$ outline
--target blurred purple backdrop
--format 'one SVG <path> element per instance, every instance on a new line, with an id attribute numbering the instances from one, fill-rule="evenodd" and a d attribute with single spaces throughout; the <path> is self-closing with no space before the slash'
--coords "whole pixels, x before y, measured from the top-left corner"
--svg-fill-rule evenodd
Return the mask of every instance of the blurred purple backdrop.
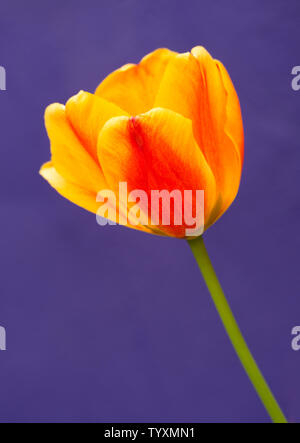
<path id="1" fill-rule="evenodd" d="M 208 249 L 235 313 L 261 368 L 290 421 L 300 420 L 300 354 L 291 350 L 291 328 L 300 324 L 299 219 L 300 154 L 299 143 L 300 92 L 291 90 L 291 67 L 300 64 L 299 39 L 300 0 L 238 1 L 117 0 L 103 1 L 20 1 L 1 2 L 0 31 L 0 64 L 7 69 L 7 92 L 0 92 L 1 156 L 1 270 L 0 325 L 6 327 L 8 351 L 0 353 L 0 421 L 205 421 L 246 422 L 269 421 L 224 332 L 190 251 L 184 241 L 157 238 L 118 227 L 99 228 L 95 217 L 58 196 L 38 174 L 39 166 L 49 158 L 49 145 L 43 124 L 44 107 L 52 102 L 62 102 L 82 89 L 92 91 L 107 74 L 124 63 L 138 61 L 145 53 L 164 46 L 182 53 L 201 43 L 227 66 L 239 93 L 245 122 L 246 144 L 245 168 L 239 196 L 231 209 L 205 236 Z"/>

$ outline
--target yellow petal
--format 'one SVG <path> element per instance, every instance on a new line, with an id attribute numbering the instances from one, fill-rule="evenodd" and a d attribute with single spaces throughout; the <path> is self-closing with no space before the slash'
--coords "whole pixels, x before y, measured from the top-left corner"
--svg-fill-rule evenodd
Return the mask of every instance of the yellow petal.
<path id="1" fill-rule="evenodd" d="M 98 152 L 100 163 L 109 186 L 118 194 L 118 187 L 120 180 L 128 183 L 128 192 L 137 189 L 145 191 L 150 199 L 151 190 L 166 190 L 170 191 L 177 190 L 205 190 L 205 219 L 207 223 L 216 202 L 216 187 L 214 177 L 201 151 L 196 144 L 194 140 L 191 121 L 172 111 L 161 109 L 154 109 L 146 113 L 133 118 L 120 117 L 111 119 L 103 128 L 98 139 Z M 184 237 L 184 226 L 159 226 L 159 230 L 169 235 L 180 237 Z"/>
<path id="2" fill-rule="evenodd" d="M 53 165 L 51 161 L 42 166 L 40 173 L 43 178 L 61 195 L 75 204 L 93 213 L 96 213 L 100 205 L 96 202 L 96 193 L 90 192 L 73 183 L 69 182 L 62 177 L 57 171 Z"/>
<path id="3" fill-rule="evenodd" d="M 46 126 L 51 143 L 52 161 L 44 164 L 39 173 L 49 182 L 49 184 L 63 196 L 77 205 L 96 214 L 101 204 L 96 201 L 98 193 L 109 189 L 98 161 L 97 159 L 97 164 L 94 160 L 84 148 L 76 136 L 70 123 L 66 116 L 65 107 L 59 104 L 53 104 L 47 108 L 45 116 Z M 150 232 L 147 227 L 133 226 L 129 226 L 135 229 Z M 119 211 L 118 200 L 116 210 Z"/>
<path id="4" fill-rule="evenodd" d="M 81 91 L 81 92 L 69 100 L 66 105 L 66 115 L 71 124 L 74 131 L 84 147 L 86 149 L 96 162 L 98 162 L 97 153 L 97 141 L 99 133 L 106 121 L 115 116 L 127 115 L 127 113 L 115 105 L 101 98 L 87 92 Z"/>
<path id="5" fill-rule="evenodd" d="M 83 188 L 91 192 L 97 192 L 107 187 L 103 174 L 99 166 L 83 146 L 74 132 L 66 116 L 65 107 L 59 104 L 53 104 L 48 107 L 45 114 L 45 122 L 51 145 L 52 162 L 57 172 L 69 182 L 74 183 Z"/>
<path id="6" fill-rule="evenodd" d="M 225 127 L 227 116 L 227 93 L 217 65 L 215 61 L 204 48 L 198 47 L 193 49 L 191 53 L 180 54 L 172 58 L 167 67 L 156 98 L 155 105 L 175 111 L 192 120 L 195 138 L 214 174 L 217 182 L 218 198 L 218 216 L 223 213 L 235 198 L 239 186 L 241 173 L 241 160 L 233 142 L 226 132 Z"/>
<path id="7" fill-rule="evenodd" d="M 110 74 L 99 86 L 96 91 L 96 95 L 100 96 L 105 99 L 115 104 L 126 111 L 131 115 L 136 115 L 148 111 L 153 107 L 156 95 L 165 70 L 168 62 L 177 54 L 167 49 L 159 49 L 144 57 L 138 65 L 130 64 L 126 65 Z"/>
<path id="8" fill-rule="evenodd" d="M 218 67 L 220 71 L 224 86 L 227 93 L 227 98 L 226 111 L 227 117 L 225 125 L 225 129 L 228 135 L 231 139 L 240 155 L 241 165 L 243 165 L 244 155 L 244 135 L 241 110 L 239 100 L 235 89 L 231 79 L 225 67 L 220 61 L 216 61 Z"/>

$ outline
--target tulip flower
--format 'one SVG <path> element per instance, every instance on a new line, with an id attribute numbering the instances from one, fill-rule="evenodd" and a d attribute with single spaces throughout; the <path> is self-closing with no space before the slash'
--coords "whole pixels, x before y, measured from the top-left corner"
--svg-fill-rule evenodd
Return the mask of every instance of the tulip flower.
<path id="1" fill-rule="evenodd" d="M 115 71 L 102 81 L 94 94 L 82 91 L 70 99 L 65 105 L 55 104 L 48 106 L 45 115 L 45 122 L 51 146 L 51 161 L 42 166 L 40 173 L 58 193 L 75 204 L 98 215 L 99 205 L 111 193 L 116 196 L 114 201 L 109 200 L 104 215 L 107 219 L 147 233 L 187 239 L 208 287 L 226 330 L 241 361 L 257 392 L 274 422 L 285 422 L 285 418 L 254 360 L 238 327 L 210 261 L 201 234 L 220 218 L 233 202 L 238 192 L 241 178 L 244 156 L 244 139 L 242 118 L 238 96 L 229 75 L 221 62 L 215 59 L 202 47 L 195 47 L 189 52 L 181 54 L 165 49 L 159 49 L 143 58 L 138 65 L 128 64 Z M 202 205 L 203 229 L 191 236 L 187 235 L 189 225 L 185 218 L 178 222 L 185 205 L 182 199 L 170 206 L 169 223 L 164 223 L 159 204 L 154 212 L 148 205 L 153 197 L 153 192 L 167 191 L 171 194 L 175 190 L 188 197 L 191 211 L 196 214 L 195 224 L 198 218 L 197 205 L 197 191 L 201 190 L 205 193 Z M 138 189 L 141 197 L 133 207 L 132 197 Z M 126 192 L 121 191 L 120 184 L 126 184 Z"/>
<path id="2" fill-rule="evenodd" d="M 108 189 L 114 192 L 119 203 L 117 209 L 121 224 L 155 234 L 185 238 L 186 224 L 175 225 L 173 221 L 174 207 L 169 227 L 160 223 L 156 226 L 141 224 L 133 226 L 123 213 L 124 201 L 119 202 L 119 182 L 127 183 L 128 194 L 136 189 L 144 190 L 150 199 L 151 190 L 204 190 L 204 229 L 208 228 L 228 209 L 237 194 L 241 177 L 243 158 L 243 126 L 238 98 L 227 72 L 221 63 L 213 59 L 204 48 L 196 47 L 190 53 L 178 54 L 166 49 L 160 49 L 147 56 L 137 65 L 127 65 L 108 76 L 97 89 L 95 94 L 81 92 L 69 100 L 66 105 L 54 104 L 46 109 L 45 121 L 51 144 L 52 160 L 41 168 L 41 174 L 60 194 L 82 207 L 96 213 L 100 207 L 95 198 L 99 192 Z M 195 194 L 191 205 L 195 208 Z"/>

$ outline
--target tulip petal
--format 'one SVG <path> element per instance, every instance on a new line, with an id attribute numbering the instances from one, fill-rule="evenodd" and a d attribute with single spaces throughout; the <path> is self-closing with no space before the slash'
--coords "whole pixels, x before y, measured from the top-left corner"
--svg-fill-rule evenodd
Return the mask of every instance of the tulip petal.
<path id="1" fill-rule="evenodd" d="M 101 98 L 87 92 L 81 91 L 81 92 L 69 100 L 66 105 L 66 115 L 74 130 L 74 131 L 84 147 L 98 164 L 97 149 L 97 141 L 99 133 L 106 121 L 115 116 L 128 115 L 127 113 L 115 105 Z"/>
<path id="2" fill-rule="evenodd" d="M 66 116 L 65 107 L 59 104 L 53 104 L 46 109 L 45 118 L 45 122 L 51 145 L 52 162 L 56 170 L 63 178 L 69 182 L 74 183 L 83 188 L 91 192 L 97 192 L 107 187 L 103 174 L 99 166 L 81 144 L 78 138 L 75 134 Z"/>
<path id="3" fill-rule="evenodd" d="M 64 179 L 64 177 L 59 174 L 53 165 L 51 161 L 43 165 L 40 170 L 40 175 L 62 196 L 78 206 L 81 207 L 90 212 L 97 214 L 100 206 L 100 203 L 96 201 L 97 194 L 84 189 L 78 185 L 70 182 Z M 128 227 L 148 233 L 152 233 L 152 231 L 146 227 L 132 225 L 128 222 Z M 118 201 L 114 209 L 118 212 L 119 210 L 118 205 Z M 114 222 L 117 220 L 111 220 Z"/>
<path id="4" fill-rule="evenodd" d="M 118 185 L 120 181 L 127 182 L 129 192 L 135 189 L 144 190 L 150 199 L 151 190 L 166 190 L 170 192 L 174 190 L 205 190 L 205 219 L 207 224 L 216 200 L 216 186 L 214 177 L 201 151 L 196 144 L 194 139 L 191 121 L 174 112 L 163 109 L 154 109 L 146 113 L 133 118 L 120 117 L 112 119 L 104 125 L 98 140 L 98 156 L 106 179 L 111 189 L 118 193 Z M 185 237 L 185 226 L 159 226 L 159 230 L 167 235 Z"/>
<path id="5" fill-rule="evenodd" d="M 216 60 L 217 65 L 219 69 L 224 86 L 227 93 L 227 103 L 226 110 L 227 116 L 225 128 L 228 135 L 231 139 L 239 153 L 241 161 L 241 165 L 243 166 L 244 154 L 244 135 L 241 110 L 239 100 L 235 89 L 231 79 L 225 67 L 220 61 Z"/>
<path id="6" fill-rule="evenodd" d="M 54 188 L 63 196 L 79 206 L 84 208 L 90 212 L 97 213 L 101 203 L 95 201 L 99 192 L 109 190 L 99 163 L 95 161 L 83 147 L 74 132 L 66 116 L 65 107 L 59 104 L 53 104 L 47 108 L 45 115 L 46 128 L 51 142 L 52 161 L 47 163 L 41 168 L 40 173 L 50 184 Z M 153 232 L 146 227 L 133 226 L 128 222 L 129 227 L 147 232 Z M 116 212 L 123 212 L 116 200 Z"/>
<path id="7" fill-rule="evenodd" d="M 41 167 L 40 173 L 43 178 L 61 195 L 75 204 L 93 213 L 96 213 L 100 205 L 96 202 L 96 193 L 88 191 L 79 186 L 64 179 L 64 177 L 58 173 L 54 166 L 52 162 L 48 162 Z"/>
<path id="8" fill-rule="evenodd" d="M 195 47 L 191 53 L 180 54 L 172 58 L 167 67 L 156 98 L 155 106 L 160 106 L 175 111 L 192 120 L 195 138 L 214 174 L 216 179 L 219 197 L 217 216 L 221 215 L 233 201 L 238 191 L 241 173 L 241 162 L 240 155 L 231 137 L 230 138 L 226 132 L 228 94 L 233 91 L 227 91 L 216 62 L 203 47 Z M 241 129 L 236 129 L 236 133 L 242 131 L 241 117 L 235 124 Z"/>
<path id="9" fill-rule="evenodd" d="M 115 104 L 126 111 L 133 116 L 150 110 L 153 106 L 157 92 L 165 70 L 168 63 L 176 54 L 176 53 L 167 49 L 159 49 L 144 57 L 138 65 L 130 64 L 126 65 L 110 74 L 99 86 L 96 91 L 96 95 L 100 96 L 105 99 Z"/>

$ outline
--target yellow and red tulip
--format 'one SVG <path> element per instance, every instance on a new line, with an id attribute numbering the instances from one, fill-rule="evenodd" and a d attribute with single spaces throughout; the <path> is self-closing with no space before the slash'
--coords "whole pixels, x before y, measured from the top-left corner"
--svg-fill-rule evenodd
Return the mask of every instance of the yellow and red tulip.
<path id="1" fill-rule="evenodd" d="M 59 193 L 72 202 L 96 214 L 99 207 L 96 197 L 99 191 L 110 189 L 118 196 L 120 182 L 127 182 L 128 193 L 135 189 L 144 190 L 149 196 L 152 190 L 204 190 L 205 200 L 205 230 L 214 223 L 228 208 L 236 197 L 239 187 L 243 162 L 243 125 L 238 97 L 228 74 L 222 63 L 212 58 L 203 47 L 194 47 L 191 52 L 181 54 L 165 49 L 159 49 L 143 58 L 138 65 L 128 64 L 112 73 L 100 84 L 95 93 L 81 92 L 69 100 L 66 105 L 52 104 L 46 110 L 45 119 L 47 131 L 50 139 L 52 160 L 42 166 L 40 173 Z M 126 225 L 148 232 L 181 238 L 185 237 L 185 226 L 166 226 L 160 225 L 155 229 L 150 225 L 133 226 L 129 220 Z M 122 213 L 122 209 L 118 204 L 117 211 Z"/>
<path id="2" fill-rule="evenodd" d="M 243 163 L 243 125 L 238 97 L 228 74 L 221 62 L 214 60 L 203 47 L 195 47 L 190 53 L 180 54 L 164 49 L 159 49 L 148 55 L 137 65 L 126 65 L 108 76 L 99 86 L 94 95 L 83 91 L 70 99 L 66 105 L 54 104 L 47 108 L 45 117 L 46 125 L 51 144 L 52 159 L 41 168 L 41 175 L 63 196 L 74 203 L 94 213 L 99 213 L 99 193 L 111 192 L 117 196 L 114 209 L 118 216 L 119 223 L 151 233 L 181 238 L 186 238 L 186 224 L 174 224 L 177 207 L 172 207 L 173 223 L 166 225 L 160 222 L 154 228 L 152 223 L 135 225 L 128 216 L 127 202 L 119 192 L 121 184 L 126 183 L 128 193 L 141 189 L 149 200 L 153 190 L 158 191 L 204 191 L 204 229 L 208 228 L 226 211 L 236 197 L 239 187 Z M 259 369 L 240 331 L 207 253 L 202 236 L 199 235 L 189 243 L 229 337 L 251 381 L 273 421 L 277 423 L 287 423 L 286 418 Z M 145 208 L 140 207 L 140 212 L 145 212 Z"/>

